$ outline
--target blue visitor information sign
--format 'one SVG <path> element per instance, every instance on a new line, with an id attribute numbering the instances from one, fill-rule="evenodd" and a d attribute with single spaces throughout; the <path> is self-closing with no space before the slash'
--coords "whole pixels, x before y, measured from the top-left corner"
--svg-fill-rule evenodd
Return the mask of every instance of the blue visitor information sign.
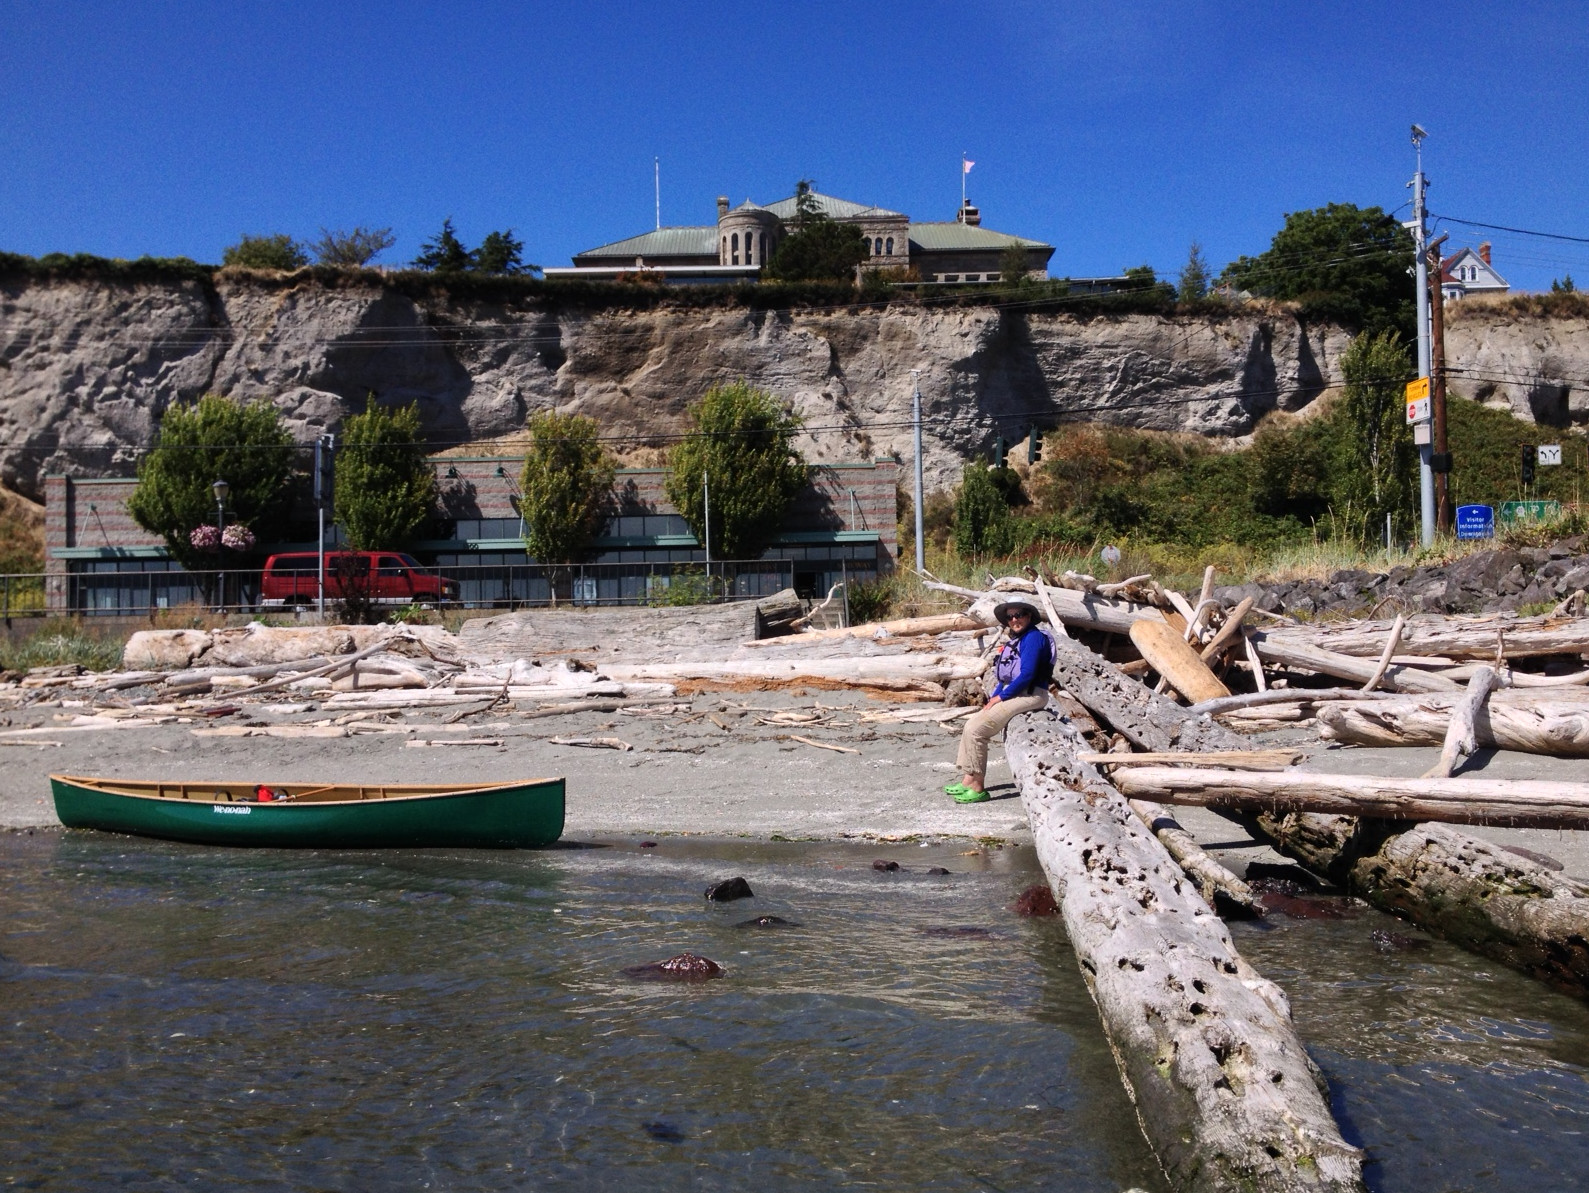
<path id="1" fill-rule="evenodd" d="M 1458 539 L 1472 539 L 1491 538 L 1494 534 L 1494 513 L 1493 508 L 1485 505 L 1463 505 L 1456 508 L 1456 532 Z"/>

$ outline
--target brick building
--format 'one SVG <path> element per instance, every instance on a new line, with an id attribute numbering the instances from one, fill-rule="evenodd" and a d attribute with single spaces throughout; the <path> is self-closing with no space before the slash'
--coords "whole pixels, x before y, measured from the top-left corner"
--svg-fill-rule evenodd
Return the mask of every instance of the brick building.
<path id="1" fill-rule="evenodd" d="M 138 527 L 125 508 L 137 482 L 132 478 L 76 478 L 58 475 L 45 478 L 46 589 L 49 608 L 62 611 L 140 611 L 200 600 L 199 586 L 169 554 L 162 540 Z M 795 499 L 776 543 L 763 554 L 764 568 L 743 568 L 746 594 L 793 582 L 802 595 L 820 595 L 841 579 L 864 583 L 892 570 L 897 559 L 897 492 L 902 466 L 887 459 L 866 463 L 815 466 L 811 484 Z M 551 594 L 543 571 L 526 551 L 518 502 L 519 459 L 494 457 L 434 457 L 440 505 L 437 522 L 447 536 L 411 543 L 408 550 L 420 561 L 460 580 L 465 604 L 535 603 Z M 628 469 L 616 474 L 613 514 L 583 575 L 581 593 L 588 604 L 639 600 L 676 566 L 702 564 L 705 552 L 663 492 L 665 469 Z M 314 542 L 261 543 L 251 562 L 256 569 L 271 551 L 314 550 Z"/>

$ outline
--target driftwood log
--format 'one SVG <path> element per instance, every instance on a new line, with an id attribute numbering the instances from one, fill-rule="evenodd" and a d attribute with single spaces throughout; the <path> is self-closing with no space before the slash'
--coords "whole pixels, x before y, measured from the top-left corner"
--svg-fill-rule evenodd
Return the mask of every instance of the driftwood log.
<path id="1" fill-rule="evenodd" d="M 1057 639 L 1055 643 L 1055 680 L 1091 713 L 1127 739 L 1137 749 L 1147 751 L 1192 751 L 1246 749 L 1250 742 L 1206 717 L 1195 716 L 1169 699 L 1157 695 L 1104 658 L 1068 639 Z"/>
<path id="2" fill-rule="evenodd" d="M 1217 908 L 1220 897 L 1246 912 L 1251 912 L 1255 903 L 1255 897 L 1250 887 L 1203 849 L 1192 835 L 1183 828 L 1169 810 L 1158 804 L 1143 800 L 1129 800 L 1129 807 L 1151 831 L 1196 887 L 1208 906 Z"/>
<path id="3" fill-rule="evenodd" d="M 1192 805 L 1243 812 L 1309 812 L 1404 821 L 1426 821 L 1540 828 L 1589 828 L 1589 785 L 1549 781 L 1472 778 L 1399 778 L 1300 771 L 1254 772 L 1211 767 L 1120 767 L 1113 780 L 1127 796 L 1175 805 Z"/>
<path id="4" fill-rule="evenodd" d="M 1476 753 L 1478 747 L 1475 730 L 1475 720 L 1491 693 L 1501 683 L 1496 672 L 1492 667 L 1484 666 L 1479 668 L 1468 684 L 1467 692 L 1455 705 L 1443 742 L 1441 755 L 1437 763 L 1424 774 L 1423 778 L 1445 778 L 1450 776 L 1460 762 Z"/>
<path id="5" fill-rule="evenodd" d="M 1258 654 L 1265 662 L 1299 668 L 1364 684 L 1380 673 L 1374 660 L 1322 648 L 1291 636 L 1289 631 L 1267 630 L 1254 632 L 1251 636 Z M 1427 692 L 1460 690 L 1457 683 L 1436 673 L 1393 664 L 1384 670 L 1378 682 L 1393 690 Z"/>
<path id="6" fill-rule="evenodd" d="M 1565 757 L 1589 757 L 1589 692 L 1576 688 L 1557 689 L 1508 689 L 1493 693 L 1474 718 L 1473 729 L 1477 746 Z M 1363 746 L 1421 746 L 1442 744 L 1460 695 L 1432 694 L 1417 696 L 1396 696 L 1367 703 L 1339 703 L 1320 708 L 1317 715 L 1323 737 Z"/>
<path id="7" fill-rule="evenodd" d="M 1163 615 L 1157 608 L 1070 589 L 1046 586 L 1059 618 L 1064 624 L 1077 628 L 1127 633 L 1136 621 L 1144 619 L 1163 621 Z M 1000 582 L 1005 588 L 994 591 L 978 591 L 935 581 L 924 581 L 924 587 L 962 597 L 971 601 L 987 603 L 995 599 L 1006 599 L 1010 593 L 1036 594 L 1036 585 L 1031 581 L 1005 580 Z"/>
<path id="8" fill-rule="evenodd" d="M 1499 639 L 1507 658 L 1589 652 L 1589 620 L 1558 617 L 1519 617 L 1505 613 L 1474 617 L 1424 615 L 1408 618 L 1397 650 L 1403 654 L 1440 656 L 1458 660 L 1494 661 Z M 1393 623 L 1385 621 L 1354 622 L 1290 627 L 1268 631 L 1269 639 L 1277 645 L 1302 645 L 1347 655 L 1374 658 L 1380 654 Z"/>
<path id="9" fill-rule="evenodd" d="M 1143 1129 L 1174 1188 L 1209 1193 L 1215 1190 L 1361 1190 L 1361 1155 L 1342 1139 L 1319 1088 L 1318 1076 L 1296 1035 L 1285 994 L 1251 968 L 1236 949 L 1226 929 L 1115 789 L 1075 756 L 1087 747 L 1076 728 L 1045 713 L 1017 717 L 1009 726 L 1006 749 L 1030 820 L 1038 856 L 1061 907 L 1065 925 Z"/>
<path id="10" fill-rule="evenodd" d="M 1284 853 L 1381 909 L 1402 916 L 1451 941 L 1582 997 L 1589 996 L 1589 884 L 1562 876 L 1540 862 L 1438 824 L 1403 826 L 1336 816 L 1293 814 L 1284 816 L 1259 815 L 1257 825 Z"/>

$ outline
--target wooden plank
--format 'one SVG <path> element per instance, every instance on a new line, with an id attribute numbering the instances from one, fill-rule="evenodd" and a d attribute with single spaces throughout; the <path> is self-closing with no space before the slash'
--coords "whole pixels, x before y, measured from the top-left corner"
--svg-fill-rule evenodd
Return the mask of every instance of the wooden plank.
<path id="1" fill-rule="evenodd" d="M 1161 622 L 1139 621 L 1130 628 L 1129 637 L 1152 667 L 1178 692 L 1191 703 L 1231 696 L 1229 689 L 1216 678 L 1195 649 L 1167 624 Z"/>
<path id="2" fill-rule="evenodd" d="M 1119 793 L 1077 757 L 1087 746 L 1074 726 L 1044 713 L 1015 717 L 1008 730 L 1006 750 L 1029 817 L 1039 859 L 1060 904 L 1065 926 L 1146 1135 L 1174 1188 L 1200 1193 L 1236 1189 L 1319 1192 L 1361 1190 L 1361 1156 L 1339 1134 L 1293 1024 L 1285 995 L 1241 958 L 1226 929 Z"/>

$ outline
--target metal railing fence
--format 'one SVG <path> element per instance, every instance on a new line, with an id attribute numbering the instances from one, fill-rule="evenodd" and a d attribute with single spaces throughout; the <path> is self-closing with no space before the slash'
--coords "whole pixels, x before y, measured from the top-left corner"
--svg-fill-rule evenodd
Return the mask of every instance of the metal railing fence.
<path id="1" fill-rule="evenodd" d="M 511 609 L 559 606 L 665 606 L 757 600 L 795 585 L 795 564 L 787 559 L 745 561 L 560 564 L 488 564 L 406 569 L 402 576 L 378 572 L 365 598 L 379 610 L 438 605 L 413 579 L 414 575 L 457 584 L 457 598 L 439 603 L 443 609 Z M 96 571 L 0 575 L 0 619 L 46 616 L 158 617 L 165 611 L 256 613 L 314 611 L 318 584 L 312 571 L 289 586 L 287 599 L 265 599 L 260 568 L 208 571 Z M 341 603 L 336 582 L 327 571 L 327 613 Z"/>

